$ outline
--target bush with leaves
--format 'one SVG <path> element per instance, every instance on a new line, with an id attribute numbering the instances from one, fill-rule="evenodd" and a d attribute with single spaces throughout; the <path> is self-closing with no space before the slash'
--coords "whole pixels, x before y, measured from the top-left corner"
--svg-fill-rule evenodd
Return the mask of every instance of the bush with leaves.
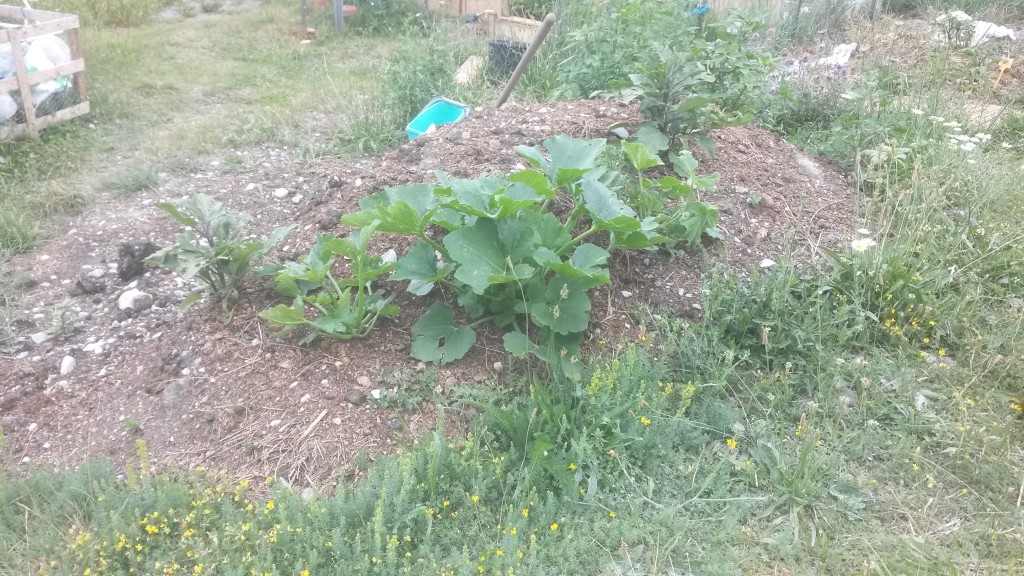
<path id="1" fill-rule="evenodd" d="M 413 326 L 412 355 L 420 360 L 444 363 L 463 357 L 476 341 L 475 326 L 488 321 L 509 331 L 504 336 L 505 349 L 516 356 L 534 355 L 568 375 L 579 377 L 579 345 L 588 324 L 591 304 L 587 291 L 611 281 L 606 263 L 612 250 L 653 248 L 682 242 L 697 243 L 705 232 L 714 228 L 717 211 L 692 199 L 694 186 L 708 181 L 690 182 L 693 173 L 686 172 L 687 183 L 667 175 L 654 183 L 640 176 L 640 186 L 655 187 L 666 195 L 665 210 L 655 214 L 648 205 L 641 208 L 645 215 L 629 204 L 625 177 L 599 163 L 608 146 L 604 140 L 580 140 L 558 135 L 544 142 L 544 147 L 518 147 L 516 152 L 532 166 L 509 175 L 491 175 L 468 181 L 440 174 L 440 185 L 418 184 L 394 187 L 360 201 L 360 211 L 341 218 L 346 225 L 374 228 L 378 232 L 412 236 L 419 239 L 396 265 L 392 280 L 409 280 L 408 291 L 425 296 L 439 286 L 451 289 L 472 324 L 458 323 L 454 309 L 448 303 L 436 302 Z M 637 142 L 633 150 L 637 172 L 653 165 L 653 154 Z M 561 221 L 552 209 L 564 202 L 566 215 Z M 587 240 L 603 238 L 602 246 Z"/>
<path id="2" fill-rule="evenodd" d="M 394 271 L 394 263 L 384 263 L 380 257 L 368 255 L 366 250 L 375 227 L 371 225 L 356 231 L 346 239 L 327 234 L 320 237 L 307 255 L 295 262 L 265 267 L 259 274 L 276 276 L 276 292 L 293 299 L 291 305 L 279 305 L 261 312 L 261 316 L 286 333 L 299 328 L 307 328 L 307 333 L 299 342 L 308 343 L 321 336 L 337 340 L 343 340 L 364 337 L 371 331 L 380 317 L 398 316 L 399 308 L 391 303 L 394 296 L 373 288 L 373 281 Z M 351 277 L 335 278 L 333 271 L 338 254 L 351 262 Z M 311 313 L 313 320 L 307 319 L 307 313 Z"/>
<path id="3" fill-rule="evenodd" d="M 753 114 L 765 99 L 767 75 L 776 67 L 775 59 L 750 47 L 747 40 L 765 26 L 761 23 L 737 17 L 708 27 L 715 37 L 710 40 L 695 34 L 685 47 L 661 44 L 637 67 L 638 72 L 629 75 L 630 84 L 620 91 L 625 101 L 640 101 L 640 111 L 649 119 L 650 125 L 667 138 L 671 149 L 694 138 L 708 156 L 714 153 L 714 143 L 706 134 L 709 130 L 745 124 L 753 120 Z"/>
<path id="4" fill-rule="evenodd" d="M 230 312 L 237 303 L 239 285 L 256 263 L 263 259 L 295 226 L 278 227 L 267 239 L 257 240 L 245 235 L 242 230 L 250 218 L 247 214 L 232 211 L 219 201 L 205 194 L 198 194 L 187 199 L 170 203 L 162 203 L 158 206 L 187 229 L 175 235 L 175 243 L 147 257 L 146 263 L 172 270 L 187 280 L 195 278 L 204 290 L 220 302 L 226 312 Z M 195 291 L 186 298 L 183 307 L 187 308 L 199 300 L 201 294 Z"/>

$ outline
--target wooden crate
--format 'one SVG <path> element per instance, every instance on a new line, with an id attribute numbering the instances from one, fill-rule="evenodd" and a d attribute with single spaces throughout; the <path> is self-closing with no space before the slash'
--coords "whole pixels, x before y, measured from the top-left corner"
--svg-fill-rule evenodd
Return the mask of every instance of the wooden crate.
<path id="1" fill-rule="evenodd" d="M 85 66 L 82 56 L 79 33 L 80 29 L 79 18 L 75 15 L 3 5 L 0 5 L 0 45 L 7 44 L 11 45 L 15 75 L 0 80 L 0 93 L 19 92 L 25 122 L 0 128 L 0 139 L 16 137 L 25 133 L 36 138 L 40 130 L 55 123 L 89 113 L 89 108 L 84 74 Z M 27 72 L 22 42 L 53 34 L 61 34 L 70 49 L 71 61 L 45 70 Z M 72 76 L 72 85 L 78 101 L 72 106 L 38 117 L 37 110 L 33 104 L 31 86 L 66 76 Z"/>

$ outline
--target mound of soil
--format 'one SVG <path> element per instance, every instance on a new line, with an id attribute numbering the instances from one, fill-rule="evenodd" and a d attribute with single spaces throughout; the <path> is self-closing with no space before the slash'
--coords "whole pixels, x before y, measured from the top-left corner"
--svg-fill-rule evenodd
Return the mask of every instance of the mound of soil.
<path id="1" fill-rule="evenodd" d="M 334 159 L 303 166 L 296 150 L 268 148 L 226 152 L 163 178 L 159 188 L 128 198 L 109 198 L 75 219 L 65 234 L 34 252 L 14 259 L 10 265 L 31 279 L 19 324 L 25 335 L 11 354 L 0 356 L 0 422 L 16 459 L 26 466 L 71 466 L 101 454 L 120 462 L 135 455 L 137 439 L 145 439 L 153 464 L 177 468 L 203 465 L 241 477 L 281 476 L 290 482 L 323 488 L 343 474 L 357 474 L 361 460 L 410 442 L 436 424 L 436 405 L 449 401 L 454 387 L 501 381 L 512 371 L 497 334 L 482 333 L 476 349 L 465 359 L 435 371 L 409 357 L 409 327 L 430 302 L 407 295 L 402 284 L 392 286 L 404 313 L 363 340 L 304 348 L 274 336 L 257 314 L 274 300 L 264 285 L 253 281 L 229 325 L 211 303 L 182 316 L 177 306 L 192 286 L 165 270 L 149 270 L 134 279 L 124 255 L 169 244 L 177 228 L 154 204 L 203 191 L 252 216 L 257 234 L 291 222 L 299 225 L 280 250 L 281 259 L 303 254 L 322 231 L 342 232 L 337 217 L 356 208 L 359 199 L 390 185 L 433 180 L 436 169 L 464 178 L 523 166 L 512 148 L 562 133 L 582 138 L 604 137 L 611 124 L 640 121 L 635 108 L 607 101 L 578 101 L 478 112 L 466 120 L 379 157 L 350 162 Z M 645 303 L 656 313 L 694 316 L 699 312 L 701 272 L 717 262 L 740 274 L 757 273 L 791 246 L 802 260 L 818 258 L 818 247 L 843 244 L 849 236 L 853 193 L 840 172 L 765 131 L 747 127 L 716 132 L 717 155 L 701 161 L 700 173 L 721 173 L 718 190 L 704 199 L 721 207 L 722 239 L 677 256 L 654 252 L 617 256 L 611 264 L 614 284 L 594 291 L 590 341 L 635 339 L 642 332 L 633 314 Z M 376 237 L 372 249 L 405 251 L 400 238 Z M 54 307 L 63 310 L 62 339 L 52 334 Z M 397 385 L 402 394 L 388 396 Z"/>

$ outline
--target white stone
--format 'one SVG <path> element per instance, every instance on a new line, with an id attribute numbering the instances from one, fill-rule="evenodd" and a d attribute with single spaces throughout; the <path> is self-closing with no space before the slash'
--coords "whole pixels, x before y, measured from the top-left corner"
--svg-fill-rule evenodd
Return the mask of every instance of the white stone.
<path id="1" fill-rule="evenodd" d="M 387 264 L 391 264 L 397 262 L 397 252 L 393 249 L 389 249 L 381 255 L 381 259 L 382 263 Z"/>
<path id="2" fill-rule="evenodd" d="M 283 199 L 290 195 L 290 191 L 285 188 L 277 188 L 273 193 L 274 197 L 278 199 Z"/>
<path id="3" fill-rule="evenodd" d="M 44 331 L 30 335 L 30 340 L 35 344 L 40 344 L 44 343 L 48 341 L 54 337 L 49 333 Z"/>
<path id="4" fill-rule="evenodd" d="M 64 356 L 61 362 L 60 367 L 60 376 L 66 376 L 73 372 L 77 365 L 75 358 L 71 356 Z"/>
<path id="5" fill-rule="evenodd" d="M 623 290 L 624 291 L 621 291 L 622 296 L 626 298 L 629 298 L 633 296 L 633 294 L 632 292 Z"/>
<path id="6" fill-rule="evenodd" d="M 770 268 L 776 265 L 776 263 L 774 260 L 766 258 L 761 261 L 759 265 L 762 269 L 765 269 Z"/>
<path id="7" fill-rule="evenodd" d="M 277 427 L 281 424 L 281 420 L 279 419 L 274 419 L 276 420 L 272 420 L 269 424 L 270 427 Z"/>
<path id="8" fill-rule="evenodd" d="M 304 403 L 308 402 L 311 398 L 311 394 L 306 394 L 301 397 L 299 401 L 300 403 Z"/>
<path id="9" fill-rule="evenodd" d="M 147 309 L 151 307 L 153 303 L 153 297 L 149 294 L 133 288 L 121 294 L 118 300 L 118 308 L 121 310 L 129 310 L 139 311 Z"/>
<path id="10" fill-rule="evenodd" d="M 91 278 L 100 278 L 107 274 L 105 270 L 101 268 L 97 268 L 87 273 L 87 276 Z"/>
<path id="11" fill-rule="evenodd" d="M 294 204 L 298 204 L 299 203 L 303 200 L 303 196 L 301 194 L 297 194 L 291 198 L 291 202 Z"/>
<path id="12" fill-rule="evenodd" d="M 258 186 L 254 183 L 250 183 L 246 185 L 245 190 L 247 191 L 251 191 L 253 190 Z"/>
<path id="13" fill-rule="evenodd" d="M 381 389 L 374 389 L 370 391 L 370 395 L 373 399 L 378 400 L 382 398 L 383 394 L 383 390 Z"/>
<path id="14" fill-rule="evenodd" d="M 38 424 L 34 422 L 29 425 L 28 430 L 30 433 L 34 433 L 38 428 Z"/>

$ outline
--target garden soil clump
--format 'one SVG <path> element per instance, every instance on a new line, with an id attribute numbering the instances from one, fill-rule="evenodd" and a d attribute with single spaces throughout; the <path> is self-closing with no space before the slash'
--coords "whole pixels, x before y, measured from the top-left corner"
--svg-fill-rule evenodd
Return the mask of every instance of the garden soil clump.
<path id="1" fill-rule="evenodd" d="M 193 286 L 167 271 L 148 269 L 140 276 L 118 271 L 118 256 L 141 245 L 168 246 L 177 228 L 155 204 L 202 192 L 252 216 L 253 233 L 265 235 L 279 225 L 298 224 L 279 248 L 276 259 L 289 259 L 305 253 L 319 233 L 346 234 L 337 218 L 356 209 L 359 199 L 391 185 L 435 181 L 437 169 L 465 178 L 523 168 L 514 146 L 538 144 L 557 133 L 582 138 L 604 138 L 613 124 L 640 122 L 636 108 L 609 101 L 577 101 L 535 105 L 514 105 L 481 113 L 381 156 L 354 161 L 331 159 L 303 165 L 296 150 L 265 148 L 233 151 L 200 160 L 163 178 L 158 188 L 130 197 L 112 197 L 71 221 L 63 235 L 9 263 L 25 286 L 17 316 L 20 339 L 13 350 L 0 354 L 0 421 L 14 459 L 25 467 L 75 466 L 90 457 L 106 456 L 119 464 L 137 457 L 138 441 L 144 440 L 153 466 L 177 469 L 202 466 L 240 477 L 280 476 L 293 485 L 326 489 L 340 478 L 354 478 L 376 454 L 394 451 L 437 425 L 437 405 L 450 405 L 444 419 L 450 425 L 465 421 L 463 409 L 452 403 L 456 387 L 509 384 L 518 365 L 503 352 L 499 333 L 482 330 L 475 349 L 464 359 L 435 370 L 409 357 L 410 326 L 432 301 L 406 294 L 403 283 L 388 283 L 403 313 L 395 320 L 383 320 L 367 339 L 302 348 L 275 335 L 257 313 L 278 301 L 265 280 L 250 279 L 230 323 L 213 303 L 203 302 L 185 315 L 177 307 Z M 672 256 L 662 251 L 619 254 L 611 262 L 612 285 L 592 291 L 591 327 L 583 347 L 590 352 L 642 337 L 645 308 L 658 315 L 699 316 L 701 272 L 720 264 L 739 274 L 761 274 L 775 260 L 792 257 L 808 262 L 824 257 L 820 249 L 847 243 L 852 222 L 853 193 L 838 170 L 759 128 L 743 127 L 716 132 L 717 153 L 711 160 L 697 154 L 700 174 L 721 173 L 717 191 L 700 199 L 720 206 L 722 238 Z M 405 253 L 406 239 L 381 235 L 373 240 L 371 251 Z"/>

